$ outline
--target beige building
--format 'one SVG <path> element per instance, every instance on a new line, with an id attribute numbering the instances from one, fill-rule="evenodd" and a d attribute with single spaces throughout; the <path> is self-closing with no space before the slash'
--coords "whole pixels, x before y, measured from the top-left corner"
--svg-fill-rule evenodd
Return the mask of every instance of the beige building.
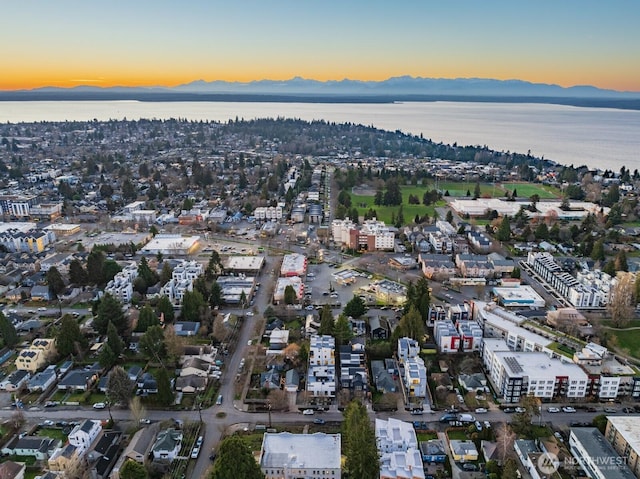
<path id="1" fill-rule="evenodd" d="M 25 370 L 34 373 L 48 365 L 50 360 L 55 354 L 55 339 L 35 339 L 29 348 L 24 349 L 19 352 L 15 362 L 16 368 L 20 370 Z"/>
<path id="2" fill-rule="evenodd" d="M 624 416 L 607 416 L 608 421 L 605 432 L 605 437 L 611 444 L 618 454 L 625 459 L 626 464 L 636 477 L 640 477 L 640 416 L 632 416 L 626 415 Z"/>

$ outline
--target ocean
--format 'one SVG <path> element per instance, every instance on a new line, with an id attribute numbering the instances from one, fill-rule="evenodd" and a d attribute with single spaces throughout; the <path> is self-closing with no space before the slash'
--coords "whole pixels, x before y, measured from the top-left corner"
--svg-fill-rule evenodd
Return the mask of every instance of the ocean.
<path id="1" fill-rule="evenodd" d="M 226 122 L 230 119 L 274 118 L 279 117 L 329 121 L 339 123 L 348 122 L 368 125 L 383 129 L 421 135 L 436 142 L 463 145 L 485 145 L 493 150 L 525 153 L 551 160 L 561 164 L 606 169 L 617 171 L 623 166 L 633 170 L 640 167 L 640 111 L 566 106 L 562 105 L 518 103 L 430 102 L 410 102 L 379 104 L 280 103 L 256 102 L 151 102 L 129 101 L 0 101 L 0 122 L 68 121 L 177 118 Z"/>

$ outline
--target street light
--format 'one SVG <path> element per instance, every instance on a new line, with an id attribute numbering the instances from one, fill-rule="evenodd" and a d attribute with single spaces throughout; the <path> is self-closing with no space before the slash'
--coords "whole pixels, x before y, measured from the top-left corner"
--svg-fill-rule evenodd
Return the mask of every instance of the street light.
<path id="1" fill-rule="evenodd" d="M 268 400 L 267 405 L 269 420 L 269 427 L 271 430 L 272 426 L 272 420 L 271 411 L 272 407 L 270 401 L 269 402 Z"/>

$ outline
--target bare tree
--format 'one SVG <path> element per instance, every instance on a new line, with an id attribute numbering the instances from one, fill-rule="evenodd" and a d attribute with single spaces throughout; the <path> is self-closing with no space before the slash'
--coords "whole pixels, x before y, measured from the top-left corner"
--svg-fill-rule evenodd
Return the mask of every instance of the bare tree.
<path id="1" fill-rule="evenodd" d="M 184 354 L 185 340 L 184 338 L 177 335 L 173 326 L 167 325 L 164 332 L 164 341 L 167 353 L 167 354 L 172 361 L 176 361 Z"/>
<path id="2" fill-rule="evenodd" d="M 24 414 L 22 410 L 18 409 L 11 416 L 9 420 L 8 425 L 12 431 L 16 432 L 26 423 L 26 419 Z"/>
<path id="3" fill-rule="evenodd" d="M 272 389 L 268 394 L 268 400 L 271 405 L 272 409 L 275 410 L 284 411 L 288 409 L 288 400 L 287 395 L 285 390 L 279 389 Z"/>
<path id="4" fill-rule="evenodd" d="M 616 327 L 625 327 L 633 317 L 634 312 L 635 282 L 635 276 L 631 273 L 619 272 L 614 281 L 614 285 L 611 290 L 610 299 L 607 308 L 613 323 Z"/>
<path id="5" fill-rule="evenodd" d="M 511 457 L 514 451 L 513 446 L 517 436 L 508 423 L 500 423 L 496 429 L 495 433 L 496 435 L 496 442 L 497 446 L 496 451 L 501 464 L 504 464 L 507 458 Z"/>
<path id="6" fill-rule="evenodd" d="M 146 416 L 146 409 L 137 395 L 130 400 L 129 405 L 130 410 L 132 418 L 135 424 L 139 424 L 141 419 L 144 419 Z"/>

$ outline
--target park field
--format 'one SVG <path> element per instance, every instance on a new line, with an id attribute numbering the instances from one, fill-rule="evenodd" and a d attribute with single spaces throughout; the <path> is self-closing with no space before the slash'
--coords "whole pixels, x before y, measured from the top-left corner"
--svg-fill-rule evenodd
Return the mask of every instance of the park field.
<path id="1" fill-rule="evenodd" d="M 405 223 L 411 223 L 417 214 L 422 217 L 426 214 L 433 218 L 436 206 L 444 206 L 446 203 L 442 201 L 435 205 L 426 206 L 422 204 L 417 205 L 408 203 L 409 195 L 416 195 L 422 202 L 422 197 L 426 191 L 431 188 L 426 187 L 410 186 L 401 186 L 403 203 L 402 206 Z M 392 223 L 391 219 L 392 215 L 397 216 L 400 206 L 378 206 L 374 204 L 374 196 L 362 195 L 353 195 L 352 193 L 351 198 L 352 206 L 358 209 L 359 216 L 363 216 L 371 208 L 377 211 L 377 219 L 388 224 Z"/>
<path id="2" fill-rule="evenodd" d="M 561 198 L 561 191 L 557 188 L 552 186 L 532 183 L 501 183 L 503 190 L 513 191 L 515 188 L 517 191 L 517 196 L 520 198 L 529 198 L 535 194 L 536 194 L 542 199 L 557 199 Z"/>

